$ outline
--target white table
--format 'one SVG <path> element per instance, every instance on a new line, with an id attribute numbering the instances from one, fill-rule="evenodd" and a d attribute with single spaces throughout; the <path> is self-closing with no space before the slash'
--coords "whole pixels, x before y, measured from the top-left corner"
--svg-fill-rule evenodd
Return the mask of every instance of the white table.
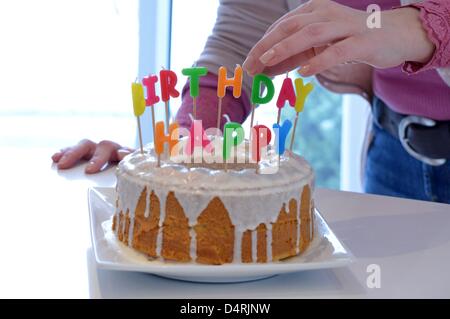
<path id="1" fill-rule="evenodd" d="M 87 200 L 87 187 L 92 186 L 113 186 L 115 181 L 113 168 L 94 176 L 84 176 L 82 165 L 70 170 L 58 172 L 50 163 L 51 149 L 28 149 L 5 156 L 2 149 L 0 184 L 1 203 L 0 224 L 0 297 L 64 297 L 87 298 L 115 297 L 202 298 L 321 298 L 336 297 L 340 298 L 419 297 L 450 297 L 450 205 L 432 203 L 320 189 L 316 191 L 316 202 L 323 215 L 337 235 L 350 249 L 356 257 L 356 262 L 346 268 L 312 271 L 280 276 L 255 282 L 235 284 L 197 284 L 165 279 L 151 275 L 100 270 L 96 268 L 91 249 Z M 368 274 L 366 270 L 369 264 L 378 264 L 381 268 L 381 288 L 367 288 L 366 281 Z"/>

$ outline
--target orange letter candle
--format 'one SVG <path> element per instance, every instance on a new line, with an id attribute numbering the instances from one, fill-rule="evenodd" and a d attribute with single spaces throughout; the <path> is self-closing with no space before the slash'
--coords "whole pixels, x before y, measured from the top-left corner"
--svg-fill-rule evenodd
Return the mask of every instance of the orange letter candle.
<path id="1" fill-rule="evenodd" d="M 225 67 L 221 66 L 218 73 L 218 79 L 217 94 L 219 98 L 223 98 L 225 96 L 226 88 L 229 87 L 233 87 L 233 97 L 238 98 L 241 96 L 242 88 L 243 71 L 241 66 L 237 65 L 235 69 L 233 78 L 227 78 L 227 70 Z"/>
<path id="2" fill-rule="evenodd" d="M 165 133 L 165 128 L 164 121 L 160 121 L 156 123 L 155 132 L 155 151 L 158 157 L 164 152 L 164 144 L 168 143 L 169 147 L 169 153 L 171 153 L 173 148 L 178 142 L 178 134 L 173 134 L 175 130 L 178 130 L 178 123 L 174 122 L 169 125 L 169 131 L 167 135 Z"/>

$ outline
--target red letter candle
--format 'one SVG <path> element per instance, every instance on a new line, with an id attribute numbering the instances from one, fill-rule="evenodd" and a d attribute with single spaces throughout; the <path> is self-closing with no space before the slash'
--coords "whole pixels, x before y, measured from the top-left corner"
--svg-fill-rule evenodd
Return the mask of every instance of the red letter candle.
<path id="1" fill-rule="evenodd" d="M 271 140 L 272 136 L 270 129 L 267 126 L 263 125 L 257 125 L 253 127 L 254 131 L 252 135 L 252 142 L 251 140 L 252 148 L 252 160 L 258 162 L 260 161 L 261 157 L 261 149 L 269 144 Z"/>
<path id="2" fill-rule="evenodd" d="M 177 76 L 175 72 L 168 70 L 162 70 L 160 71 L 161 93 L 161 97 L 164 102 L 166 102 L 171 98 L 169 97 L 177 98 L 180 94 L 176 89 L 175 87 L 177 83 Z"/>
<path id="3" fill-rule="evenodd" d="M 156 75 L 151 75 L 153 76 L 144 77 L 142 82 L 145 87 L 146 87 L 147 93 L 146 104 L 147 106 L 151 106 L 159 102 L 160 100 L 158 96 L 156 94 L 155 86 L 158 81 L 158 79 Z"/>
<path id="4" fill-rule="evenodd" d="M 285 78 L 282 85 L 276 104 L 278 108 L 283 108 L 285 104 L 286 101 L 288 101 L 290 105 L 290 106 L 294 107 L 296 102 L 296 96 L 293 84 L 291 79 L 289 78 Z"/>

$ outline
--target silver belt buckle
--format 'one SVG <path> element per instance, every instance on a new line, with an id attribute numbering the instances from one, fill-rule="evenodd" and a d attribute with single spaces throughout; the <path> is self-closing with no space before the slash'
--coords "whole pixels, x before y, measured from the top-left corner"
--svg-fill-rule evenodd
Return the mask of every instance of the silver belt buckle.
<path id="1" fill-rule="evenodd" d="M 417 116 L 407 116 L 400 121 L 398 128 L 398 133 L 400 141 L 405 150 L 413 157 L 418 160 L 426 164 L 433 166 L 438 166 L 442 165 L 446 163 L 446 159 L 433 159 L 425 156 L 417 152 L 409 145 L 409 141 L 406 135 L 406 131 L 409 125 L 416 124 L 428 127 L 434 127 L 437 123 L 433 120 L 428 118 Z"/>

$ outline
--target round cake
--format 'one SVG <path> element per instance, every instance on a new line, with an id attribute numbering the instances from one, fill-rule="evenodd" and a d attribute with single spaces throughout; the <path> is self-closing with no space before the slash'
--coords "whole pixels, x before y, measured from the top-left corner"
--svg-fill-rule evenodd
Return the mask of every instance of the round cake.
<path id="1" fill-rule="evenodd" d="M 192 163 L 180 163 L 175 159 L 162 158 L 158 160 L 151 145 L 147 145 L 143 154 L 139 150 L 124 158 L 119 164 L 117 170 L 117 190 L 116 211 L 113 217 L 113 230 L 120 241 L 132 248 L 150 257 L 179 262 L 195 262 L 205 264 L 244 263 L 264 263 L 281 260 L 302 253 L 308 246 L 314 235 L 314 204 L 312 198 L 314 178 L 313 170 L 304 158 L 289 152 L 280 157 L 271 151 L 259 164 L 249 163 L 244 154 L 237 151 L 235 157 L 236 161 L 227 165 L 215 163 L 211 164 L 193 159 Z"/>

